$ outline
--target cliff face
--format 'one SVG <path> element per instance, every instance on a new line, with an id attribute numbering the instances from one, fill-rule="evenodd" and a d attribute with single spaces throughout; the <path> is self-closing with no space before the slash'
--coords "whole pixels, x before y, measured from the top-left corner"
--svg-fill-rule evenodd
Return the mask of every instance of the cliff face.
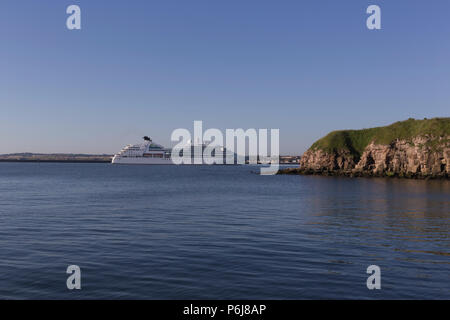
<path id="1" fill-rule="evenodd" d="M 312 148 L 303 155 L 300 162 L 300 170 L 306 173 L 312 174 L 317 173 L 354 175 L 379 176 L 394 176 L 418 178 L 425 177 L 449 177 L 450 169 L 450 135 L 446 136 L 436 137 L 426 135 L 414 137 L 410 139 L 398 139 L 388 144 L 380 144 L 373 141 L 368 144 L 364 149 L 361 156 L 356 155 L 347 150 L 337 150 L 327 151 L 316 148 Z"/>
<path id="2" fill-rule="evenodd" d="M 351 153 L 345 150 L 333 152 L 329 152 L 319 149 L 314 150 L 310 149 L 302 155 L 300 162 L 300 167 L 306 170 L 319 171 L 349 171 L 353 169 L 356 165 L 355 160 Z"/>

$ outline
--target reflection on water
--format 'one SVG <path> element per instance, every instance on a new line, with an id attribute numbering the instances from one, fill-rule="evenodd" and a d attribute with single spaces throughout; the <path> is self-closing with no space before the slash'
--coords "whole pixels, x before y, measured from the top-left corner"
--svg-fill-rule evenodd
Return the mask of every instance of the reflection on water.
<path id="1" fill-rule="evenodd" d="M 404 247 L 394 248 L 398 250 L 403 250 L 411 252 L 421 252 L 421 250 L 413 247 L 423 242 L 443 242 L 448 241 L 450 216 L 450 186 L 449 181 L 433 181 L 389 179 L 355 179 L 334 179 L 333 183 L 324 182 L 323 178 L 318 178 L 314 185 L 318 194 L 313 198 L 314 209 L 320 218 L 317 224 L 326 229 L 334 226 L 353 227 L 355 231 L 360 230 L 364 232 L 369 231 L 374 236 L 387 241 L 392 239 L 409 241 L 398 244 L 404 246 L 409 245 L 413 248 Z M 430 251 L 428 253 L 448 256 L 448 252 Z M 450 261 L 440 261 L 445 264 Z"/>
<path id="2" fill-rule="evenodd" d="M 0 165 L 0 243 L 2 247 L 0 265 L 0 298 L 110 298 L 175 299 L 192 298 L 215 299 L 269 298 L 278 299 L 332 298 L 450 298 L 449 273 L 450 181 L 429 181 L 298 176 L 261 176 L 251 173 L 255 169 L 247 166 L 233 167 L 114 166 L 102 164 L 4 164 Z M 82 268 L 83 289 L 78 293 L 67 292 L 65 268 L 70 264 L 78 264 Z M 382 291 L 369 291 L 366 287 L 366 268 L 373 264 L 380 265 L 382 274 Z"/>

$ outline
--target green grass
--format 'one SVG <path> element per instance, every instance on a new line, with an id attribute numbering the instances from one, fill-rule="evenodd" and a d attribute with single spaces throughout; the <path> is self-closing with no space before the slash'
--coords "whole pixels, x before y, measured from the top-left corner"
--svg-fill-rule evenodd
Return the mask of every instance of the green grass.
<path id="1" fill-rule="evenodd" d="M 410 118 L 408 120 L 394 123 L 389 126 L 358 130 L 349 130 L 333 131 L 323 138 L 315 142 L 311 147 L 312 150 L 321 149 L 328 152 L 333 152 L 345 150 L 349 150 L 355 158 L 359 159 L 367 145 L 373 141 L 379 144 L 389 144 L 397 139 L 411 141 L 414 137 L 427 135 L 435 137 L 441 137 L 450 136 L 450 118 L 435 118 L 431 119 L 417 120 Z M 431 147 L 438 145 L 437 141 L 430 141 Z"/>

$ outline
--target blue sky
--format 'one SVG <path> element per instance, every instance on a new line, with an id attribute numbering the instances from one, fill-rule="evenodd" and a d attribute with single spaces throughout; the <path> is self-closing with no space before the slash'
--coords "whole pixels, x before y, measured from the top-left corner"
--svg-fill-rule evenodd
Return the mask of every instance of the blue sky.
<path id="1" fill-rule="evenodd" d="M 177 128 L 192 128 L 194 120 L 203 120 L 205 128 L 280 128 L 281 153 L 301 154 L 316 140 L 331 130 L 378 126 L 409 118 L 449 116 L 450 86 L 450 2 L 446 0 L 405 0 L 387 1 L 344 0 L 279 1 L 249 0 L 129 1 L 1 0 L 0 8 L 0 153 L 23 152 L 66 152 L 113 153 L 126 144 L 138 142 L 143 135 L 149 135 L 162 144 L 170 146 L 170 133 Z M 366 28 L 366 8 L 371 4 L 380 5 L 382 12 L 382 30 L 372 32 Z M 66 8 L 72 4 L 80 5 L 82 12 L 82 31 L 69 31 L 66 27 Z"/>

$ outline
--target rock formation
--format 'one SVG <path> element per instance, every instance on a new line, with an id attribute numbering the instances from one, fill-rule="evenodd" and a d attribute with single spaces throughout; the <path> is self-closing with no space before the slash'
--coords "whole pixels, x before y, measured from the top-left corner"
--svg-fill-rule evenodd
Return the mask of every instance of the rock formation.
<path id="1" fill-rule="evenodd" d="M 299 168 L 284 170 L 280 173 L 287 173 L 360 176 L 392 176 L 412 178 L 449 178 L 450 174 L 450 118 L 437 118 L 428 120 L 416 120 L 412 119 L 385 127 L 361 130 L 343 131 L 334 132 L 314 144 L 301 158 Z"/>

